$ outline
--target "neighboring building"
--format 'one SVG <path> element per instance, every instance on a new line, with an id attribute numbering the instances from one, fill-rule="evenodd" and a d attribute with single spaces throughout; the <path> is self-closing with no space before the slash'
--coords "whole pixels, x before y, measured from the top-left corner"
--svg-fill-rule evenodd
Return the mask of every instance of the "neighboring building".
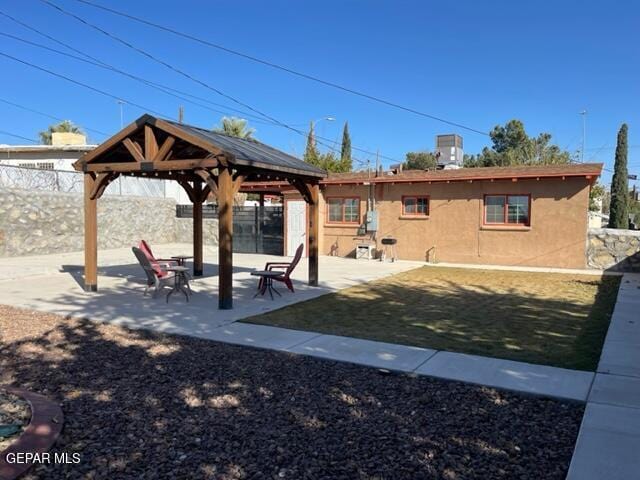
<path id="1" fill-rule="evenodd" d="M 321 182 L 320 216 L 320 254 L 354 257 L 357 245 L 370 244 L 377 256 L 382 250 L 381 238 L 392 237 L 396 239 L 399 260 L 572 268 L 586 268 L 585 250 L 587 242 L 589 190 L 602 171 L 602 164 L 561 165 L 447 169 L 434 171 L 408 170 L 394 174 L 388 172 L 378 175 L 363 173 L 332 174 Z M 285 216 L 285 254 L 291 255 L 297 245 L 306 242 L 306 205 L 295 191 L 284 190 Z"/>
<path id="2" fill-rule="evenodd" d="M 0 186 L 7 186 L 16 188 L 52 190 L 67 192 L 82 192 L 82 176 L 75 171 L 72 164 L 85 154 L 96 148 L 96 144 L 87 144 L 85 135 L 63 132 L 53 132 L 51 145 L 0 145 Z M 174 198 L 178 204 L 189 204 L 190 202 L 184 190 L 175 182 L 160 180 L 120 177 L 108 187 L 106 194 Z M 40 172 L 31 172 L 22 168 L 36 169 Z M 10 167 L 22 167 L 1 169 L 2 165 Z"/>
<path id="3" fill-rule="evenodd" d="M 0 164 L 30 168 L 34 168 L 46 170 L 60 170 L 73 171 L 72 164 L 84 154 L 94 149 L 97 145 L 86 144 L 86 137 L 83 135 L 68 133 L 56 133 L 52 134 L 52 145 L 0 145 Z"/>

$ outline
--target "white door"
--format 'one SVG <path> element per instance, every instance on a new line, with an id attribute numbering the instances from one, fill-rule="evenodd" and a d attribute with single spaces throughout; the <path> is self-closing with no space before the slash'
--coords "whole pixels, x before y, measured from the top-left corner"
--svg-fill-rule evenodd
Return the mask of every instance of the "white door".
<path id="1" fill-rule="evenodd" d="M 287 201 L 287 242 L 286 255 L 291 256 L 295 255 L 295 251 L 301 243 L 304 245 L 303 256 L 306 256 L 306 201 Z"/>

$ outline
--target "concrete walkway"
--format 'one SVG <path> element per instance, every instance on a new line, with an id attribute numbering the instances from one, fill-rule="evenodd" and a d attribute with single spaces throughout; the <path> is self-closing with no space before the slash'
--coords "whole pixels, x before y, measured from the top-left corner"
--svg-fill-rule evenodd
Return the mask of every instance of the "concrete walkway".
<path id="1" fill-rule="evenodd" d="M 276 286 L 282 295 L 271 300 L 269 296 L 253 298 L 258 280 L 250 275 L 251 271 L 263 269 L 266 262 L 291 261 L 283 257 L 254 254 L 234 254 L 233 293 L 235 307 L 231 310 L 218 310 L 218 279 L 217 250 L 213 247 L 206 247 L 204 253 L 204 275 L 190 282 L 194 293 L 187 304 L 183 296 L 173 295 L 168 304 L 161 298 L 144 297 L 144 273 L 129 248 L 99 250 L 98 292 L 88 294 L 82 290 L 83 252 L 26 257 L 0 258 L 0 303 L 63 315 L 83 317 L 133 328 L 145 328 L 164 332 L 191 335 L 206 338 L 217 328 L 237 320 L 260 314 L 323 295 L 334 291 L 419 267 L 422 263 L 401 261 L 392 263 L 371 262 L 337 257 L 320 257 L 320 286 L 311 288 L 307 284 L 307 261 L 303 258 L 292 276 L 296 293 L 292 293 L 282 286 Z M 187 244 L 153 245 L 155 255 L 163 258 L 192 251 L 192 246 Z"/>
<path id="2" fill-rule="evenodd" d="M 589 394 L 586 408 L 568 476 L 568 480 L 626 480 L 640 477 L 640 274 L 624 274 L 612 318 L 593 385 Z"/>
<path id="3" fill-rule="evenodd" d="M 237 322 L 219 329 L 211 339 L 245 345 L 284 351 L 390 370 L 490 386 L 526 393 L 580 401 L 585 401 L 594 378 L 594 373 L 456 353 L 347 337 L 298 331 L 275 327 Z"/>
<path id="4" fill-rule="evenodd" d="M 263 266 L 266 261 L 274 261 L 274 257 L 250 254 L 234 254 L 234 310 L 217 310 L 217 265 L 205 263 L 205 276 L 192 282 L 193 295 L 189 303 L 174 295 L 168 305 L 162 300 L 142 296 L 142 271 L 134 261 L 130 248 L 100 251 L 99 264 L 98 293 L 88 294 L 81 289 L 82 252 L 0 260 L 0 291 L 10 295 L 6 303 L 16 306 L 125 326 L 195 336 L 207 339 L 313 356 L 392 370 L 467 382 L 528 393 L 581 401 L 586 401 L 595 373 L 525 363 L 331 335 L 236 322 L 243 319 L 341 289 L 425 265 L 419 262 L 380 263 L 333 257 L 320 257 L 321 286 L 313 288 L 306 285 L 307 266 L 304 260 L 294 273 L 296 294 L 280 289 L 283 297 L 253 299 L 256 281 L 249 273 Z M 156 245 L 155 252 L 160 258 L 189 251 L 190 245 Z M 205 261 L 217 257 L 215 248 L 205 248 Z"/>
<path id="5" fill-rule="evenodd" d="M 449 352 L 237 322 L 237 320 L 353 285 L 421 266 L 418 262 L 377 263 L 322 256 L 320 265 L 322 282 L 319 288 L 309 288 L 302 282 L 306 275 L 306 264 L 302 263 L 295 275 L 298 292 L 294 296 L 283 291 L 283 297 L 272 301 L 262 298 L 251 300 L 256 284 L 248 273 L 274 257 L 255 255 L 236 255 L 234 279 L 235 310 L 217 311 L 215 294 L 217 279 L 215 265 L 206 265 L 207 276 L 194 282 L 195 295 L 189 304 L 172 301 L 168 306 L 162 301 L 141 298 L 138 265 L 130 265 L 130 251 L 120 250 L 102 253 L 98 294 L 84 294 L 79 285 L 81 256 L 74 254 L 54 257 L 0 260 L 0 274 L 6 279 L 0 281 L 1 303 L 76 316 L 133 327 L 196 336 L 217 341 L 313 356 L 391 370 L 479 384 L 533 394 L 588 402 L 568 476 L 569 480 L 623 479 L 640 478 L 640 314 L 640 274 L 624 275 L 597 372 L 585 372 Z M 188 250 L 179 244 L 157 247 L 159 257 Z M 211 258 L 216 252 L 209 248 L 205 258 Z"/>

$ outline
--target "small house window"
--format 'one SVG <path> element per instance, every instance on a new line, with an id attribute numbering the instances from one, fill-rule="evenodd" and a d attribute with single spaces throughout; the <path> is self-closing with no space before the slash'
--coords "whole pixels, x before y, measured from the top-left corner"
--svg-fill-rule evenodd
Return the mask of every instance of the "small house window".
<path id="1" fill-rule="evenodd" d="M 429 216 L 429 196 L 404 196 L 402 199 L 402 214 L 408 216 Z"/>
<path id="2" fill-rule="evenodd" d="M 486 195 L 484 203 L 485 212 L 484 223 L 491 225 L 515 225 L 526 226 L 530 225 L 530 195 Z"/>
<path id="3" fill-rule="evenodd" d="M 328 198 L 327 203 L 328 207 L 327 212 L 327 221 L 330 223 L 351 223 L 358 224 L 360 221 L 360 198 L 356 197 L 351 197 L 341 198 L 336 197 L 332 198 Z"/>

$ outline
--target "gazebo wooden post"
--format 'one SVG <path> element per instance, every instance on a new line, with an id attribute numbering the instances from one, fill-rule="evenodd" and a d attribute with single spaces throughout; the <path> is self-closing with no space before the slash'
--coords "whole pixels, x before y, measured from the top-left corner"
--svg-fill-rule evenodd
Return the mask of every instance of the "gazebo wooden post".
<path id="1" fill-rule="evenodd" d="M 97 198 L 91 198 L 91 193 L 94 189 L 96 181 L 94 175 L 85 172 L 84 177 L 84 244 L 85 263 L 84 272 L 84 291 L 97 291 Z"/>
<path id="2" fill-rule="evenodd" d="M 309 206 L 308 251 L 308 284 L 311 286 L 318 286 L 318 274 L 319 270 L 318 265 L 318 253 L 319 247 L 318 243 L 319 231 L 319 184 L 309 185 L 310 199 Z"/>
<path id="3" fill-rule="evenodd" d="M 203 212 L 202 183 L 198 181 L 194 181 L 193 188 L 194 193 L 193 206 L 193 255 L 194 259 L 193 266 L 193 272 L 194 276 L 203 276 Z"/>
<path id="4" fill-rule="evenodd" d="M 229 309 L 233 308 L 232 284 L 233 280 L 233 207 L 234 186 L 231 171 L 227 168 L 220 168 L 219 172 L 217 190 L 218 214 L 218 223 L 219 287 L 219 309 Z"/>

